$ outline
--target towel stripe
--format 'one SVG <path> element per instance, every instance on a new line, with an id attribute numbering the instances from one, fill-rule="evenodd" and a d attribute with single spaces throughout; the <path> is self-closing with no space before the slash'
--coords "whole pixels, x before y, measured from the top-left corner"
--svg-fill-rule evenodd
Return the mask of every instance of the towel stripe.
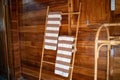
<path id="1" fill-rule="evenodd" d="M 48 21 L 47 24 L 56 24 L 61 25 L 61 22 L 59 21 Z"/>
<path id="2" fill-rule="evenodd" d="M 62 71 L 66 73 L 69 73 L 69 70 L 64 69 L 56 67 L 56 70 Z"/>
<path id="3" fill-rule="evenodd" d="M 46 36 L 57 37 L 58 37 L 58 34 L 52 33 L 46 33 Z"/>
<path id="4" fill-rule="evenodd" d="M 45 26 L 50 27 L 59 27 L 59 24 L 48 24 Z"/>
<path id="5" fill-rule="evenodd" d="M 47 27 L 46 30 L 57 31 L 59 31 L 59 27 Z"/>
<path id="6" fill-rule="evenodd" d="M 72 49 L 70 48 L 58 47 L 58 50 L 62 50 L 70 52 L 72 52 Z"/>
<path id="7" fill-rule="evenodd" d="M 59 37 L 59 40 L 71 41 L 74 41 L 74 39 L 75 38 L 71 37 L 66 36 L 68 37 L 65 36 L 61 36 L 63 37 Z"/>
<path id="8" fill-rule="evenodd" d="M 68 77 L 69 74 L 62 71 L 56 70 L 55 69 L 55 74 L 56 74 L 60 75 L 64 77 Z"/>
<path id="9" fill-rule="evenodd" d="M 45 39 L 45 43 L 46 41 L 45 45 L 47 43 L 52 43 L 57 44 L 57 40 L 55 40 Z"/>
<path id="10" fill-rule="evenodd" d="M 69 70 L 69 66 L 68 66 L 61 64 L 56 63 L 55 66 L 63 69 Z"/>
<path id="11" fill-rule="evenodd" d="M 62 61 L 70 63 L 71 60 L 67 58 L 59 57 L 57 57 L 56 60 Z"/>
<path id="12" fill-rule="evenodd" d="M 62 57 L 66 58 L 71 59 L 71 54 L 70 56 L 68 55 L 61 54 L 57 54 L 57 57 Z"/>
<path id="13" fill-rule="evenodd" d="M 50 14 L 49 13 L 48 18 L 60 18 L 61 20 L 61 17 L 62 19 L 61 14 Z"/>
<path id="14" fill-rule="evenodd" d="M 59 18 L 48 18 L 48 21 L 61 21 L 61 19 Z"/>
<path id="15" fill-rule="evenodd" d="M 65 43 L 61 44 L 63 43 L 59 43 L 58 46 L 59 47 L 71 48 L 74 46 L 70 44 L 63 44 Z"/>
<path id="16" fill-rule="evenodd" d="M 56 63 L 65 65 L 69 66 L 71 65 L 67 62 L 56 60 Z"/>
<path id="17" fill-rule="evenodd" d="M 70 55 L 68 56 L 72 55 L 72 52 L 65 51 L 61 50 L 58 50 L 57 53 L 59 54 Z"/>
<path id="18" fill-rule="evenodd" d="M 56 46 L 46 45 L 45 44 L 45 49 L 56 50 Z"/>
<path id="19" fill-rule="evenodd" d="M 46 36 L 45 39 L 57 40 L 59 38 L 56 37 Z"/>
<path id="20" fill-rule="evenodd" d="M 46 30 L 46 33 L 54 33 L 58 34 L 59 32 L 60 31 L 56 31 Z"/>

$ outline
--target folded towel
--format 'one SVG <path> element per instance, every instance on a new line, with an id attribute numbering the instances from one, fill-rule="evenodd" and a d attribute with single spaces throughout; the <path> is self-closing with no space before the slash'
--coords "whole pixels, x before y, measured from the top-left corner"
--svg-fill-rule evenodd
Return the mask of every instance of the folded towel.
<path id="1" fill-rule="evenodd" d="M 62 17 L 60 12 L 51 12 L 48 14 L 48 18 L 59 18 L 61 21 Z"/>
<path id="2" fill-rule="evenodd" d="M 58 47 L 56 59 L 55 68 L 55 74 L 56 74 L 60 75 L 64 77 L 68 77 L 69 75 L 70 65 L 73 51 L 73 49 L 74 37 L 70 36 L 60 36 L 58 40 Z"/>
<path id="3" fill-rule="evenodd" d="M 58 41 L 59 29 L 60 29 L 61 21 L 62 18 L 60 12 L 50 12 L 48 15 L 48 17 L 46 27 L 45 40 L 45 48 L 44 46 L 45 49 L 56 50 Z"/>

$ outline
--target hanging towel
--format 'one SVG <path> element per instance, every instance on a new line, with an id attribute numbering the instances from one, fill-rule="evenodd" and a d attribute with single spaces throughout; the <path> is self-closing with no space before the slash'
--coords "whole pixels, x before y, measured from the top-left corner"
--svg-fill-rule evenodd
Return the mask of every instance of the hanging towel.
<path id="1" fill-rule="evenodd" d="M 58 47 L 56 59 L 55 68 L 55 74 L 56 74 L 60 75 L 64 77 L 68 77 L 69 75 L 70 65 L 73 51 L 73 49 L 74 37 L 70 36 L 60 36 L 58 40 Z"/>
<path id="2" fill-rule="evenodd" d="M 58 41 L 59 30 L 61 25 L 61 20 L 62 18 L 60 12 L 50 12 L 48 15 L 47 23 L 46 27 L 45 40 L 45 49 L 56 50 Z"/>

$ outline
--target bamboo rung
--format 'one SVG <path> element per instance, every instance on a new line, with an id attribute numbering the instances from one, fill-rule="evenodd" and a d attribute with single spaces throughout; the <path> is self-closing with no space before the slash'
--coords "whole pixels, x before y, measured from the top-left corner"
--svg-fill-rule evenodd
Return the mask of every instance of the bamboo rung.
<path id="1" fill-rule="evenodd" d="M 112 23 L 110 24 L 104 24 L 103 26 L 109 27 L 110 26 L 120 26 L 120 23 Z"/>
<path id="2" fill-rule="evenodd" d="M 107 44 L 116 45 L 120 45 L 120 41 L 110 40 L 98 40 L 98 43 Z"/>
<path id="3" fill-rule="evenodd" d="M 41 61 L 45 63 L 54 65 L 56 63 L 45 61 Z"/>
<path id="4" fill-rule="evenodd" d="M 72 12 L 70 13 L 61 13 L 61 15 L 67 15 L 71 14 L 75 15 L 76 14 L 80 14 L 80 12 Z"/>
<path id="5" fill-rule="evenodd" d="M 56 63 L 45 61 L 41 61 L 48 64 L 56 65 L 54 64 Z M 72 68 L 74 67 L 71 67 L 72 65 L 69 67 Z"/>

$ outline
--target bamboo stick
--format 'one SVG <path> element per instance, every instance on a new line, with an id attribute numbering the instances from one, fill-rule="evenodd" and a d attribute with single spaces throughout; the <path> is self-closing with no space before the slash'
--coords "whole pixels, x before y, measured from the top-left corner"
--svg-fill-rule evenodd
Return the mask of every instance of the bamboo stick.
<path id="1" fill-rule="evenodd" d="M 73 56 L 72 65 L 73 69 L 72 67 L 70 75 L 70 80 L 72 80 L 73 71 L 74 67 L 75 58 L 77 47 L 76 49 L 77 43 L 78 34 L 79 30 L 80 22 L 81 8 L 81 2 L 79 8 L 79 13 L 78 17 L 77 26 L 75 39 L 74 51 Z"/>
<path id="2" fill-rule="evenodd" d="M 111 45 L 120 45 L 120 40 L 116 40 L 115 41 L 116 37 L 112 36 L 109 35 L 109 32 L 108 27 L 111 26 L 120 26 L 120 23 L 113 23 L 111 24 L 104 24 L 101 26 L 100 27 L 97 32 L 96 34 L 95 41 L 95 58 L 94 71 L 94 80 L 97 80 L 97 69 L 98 65 L 96 64 L 98 64 L 99 52 L 102 46 L 108 45 L 107 46 L 107 71 L 106 76 L 107 74 L 106 79 L 107 80 L 109 80 L 109 70 L 110 70 L 109 66 L 110 60 L 109 62 L 110 58 L 109 55 L 110 57 L 110 53 Z M 101 32 L 102 28 L 105 28 L 107 33 L 107 40 L 99 40 L 100 30 Z M 120 37 L 117 37 L 117 39 L 120 39 Z M 109 40 L 112 39 L 114 40 Z"/>
<path id="3" fill-rule="evenodd" d="M 70 15 L 68 14 L 78 15 L 80 13 L 78 12 L 72 12 L 68 13 L 61 13 L 61 15 Z"/>
<path id="4" fill-rule="evenodd" d="M 105 23 L 107 24 L 103 24 L 103 26 L 109 27 L 110 26 L 120 26 L 120 23 Z"/>
<path id="5" fill-rule="evenodd" d="M 115 45 L 120 45 L 120 41 L 108 40 L 98 40 L 98 43 L 100 43 L 108 45 L 108 44 Z"/>
<path id="6" fill-rule="evenodd" d="M 44 51 L 44 43 L 43 41 L 42 53 L 41 59 L 40 70 L 39 76 L 39 80 L 41 80 L 42 67 L 43 66 L 42 61 L 43 63 Z M 47 7 L 46 20 L 45 28 L 44 35 L 44 42 L 45 40 L 45 35 L 46 31 L 47 19 L 48 14 L 49 10 L 49 6 Z"/>
<path id="7" fill-rule="evenodd" d="M 104 27 L 107 33 L 107 40 L 109 40 L 109 32 L 108 28 L 104 25 L 103 25 L 101 26 L 100 26 L 96 34 L 95 41 L 95 57 L 94 70 L 94 80 L 97 80 L 97 71 L 98 63 L 99 51 L 102 46 L 106 44 L 101 44 L 100 46 L 98 45 L 100 42 L 99 38 L 100 32 Z M 108 74 L 108 73 L 107 72 L 107 74 Z"/>
<path id="8" fill-rule="evenodd" d="M 43 61 L 43 63 L 52 64 L 50 65 L 55 65 L 55 63 L 47 61 Z M 70 68 L 73 68 L 71 65 Z"/>

